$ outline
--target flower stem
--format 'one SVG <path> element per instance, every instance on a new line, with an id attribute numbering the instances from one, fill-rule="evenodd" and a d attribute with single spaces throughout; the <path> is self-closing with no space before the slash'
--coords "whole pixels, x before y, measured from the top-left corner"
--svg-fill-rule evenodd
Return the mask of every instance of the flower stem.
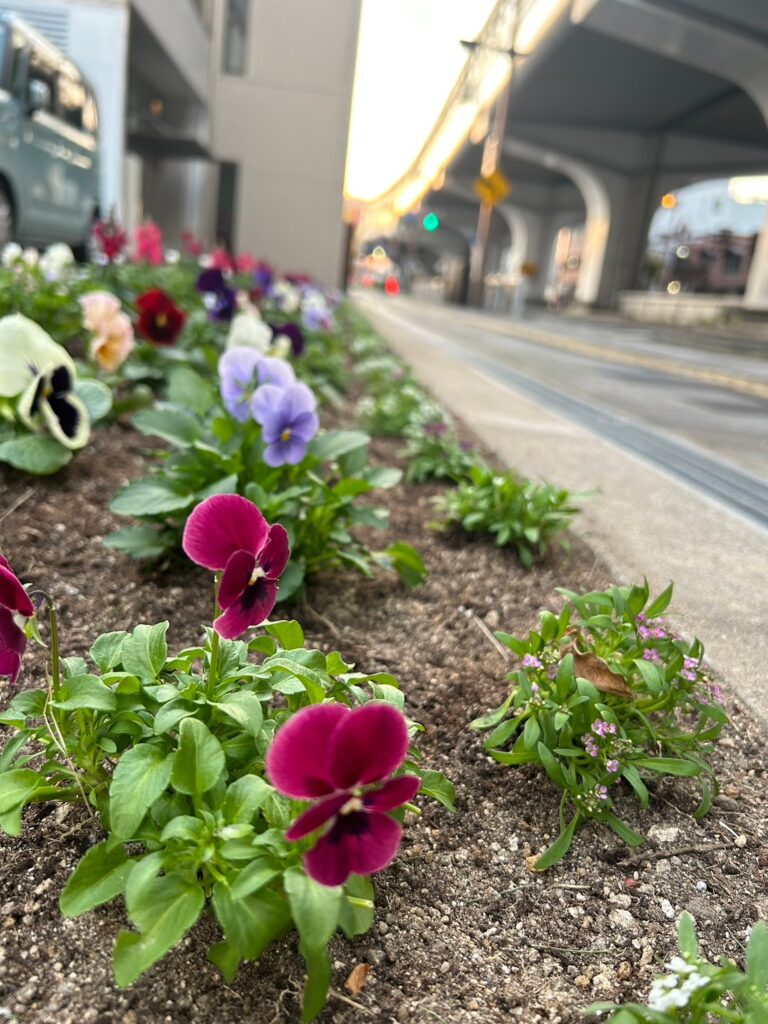
<path id="1" fill-rule="evenodd" d="M 58 628 L 57 613 L 54 605 L 49 599 L 48 604 L 51 651 L 51 670 L 52 692 L 54 699 L 58 699 L 61 680 L 60 669 Z"/>
<path id="2" fill-rule="evenodd" d="M 207 693 L 209 697 L 213 696 L 214 689 L 218 681 L 220 658 L 220 636 L 213 625 L 210 646 L 209 668 L 207 682 Z M 220 574 L 217 573 L 215 578 L 214 593 L 214 620 L 218 617 L 221 611 L 218 602 L 218 592 L 220 584 Z"/>

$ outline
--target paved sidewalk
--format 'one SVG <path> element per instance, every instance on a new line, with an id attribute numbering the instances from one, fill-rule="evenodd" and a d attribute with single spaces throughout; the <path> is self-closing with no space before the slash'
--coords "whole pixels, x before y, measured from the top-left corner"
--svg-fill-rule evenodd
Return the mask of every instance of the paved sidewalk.
<path id="1" fill-rule="evenodd" d="M 658 469 L 526 397 L 522 392 L 490 378 L 445 349 L 437 332 L 405 323 L 383 299 L 361 295 L 353 301 L 398 353 L 410 363 L 416 375 L 449 410 L 463 419 L 500 458 L 529 477 L 552 480 L 576 491 L 600 491 L 585 504 L 575 528 L 607 562 L 617 581 L 629 583 L 647 577 L 654 592 L 662 589 L 671 580 L 675 580 L 675 622 L 684 633 L 701 637 L 710 661 L 768 728 L 768 532 L 713 502 Z"/>

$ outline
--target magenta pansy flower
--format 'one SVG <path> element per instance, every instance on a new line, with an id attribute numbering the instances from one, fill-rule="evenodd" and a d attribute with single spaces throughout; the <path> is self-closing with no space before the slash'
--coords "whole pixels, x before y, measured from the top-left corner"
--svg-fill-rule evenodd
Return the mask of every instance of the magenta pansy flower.
<path id="1" fill-rule="evenodd" d="M 391 705 L 372 703 L 353 710 L 338 704 L 316 705 L 299 710 L 277 733 L 264 761 L 269 779 L 279 792 L 295 799 L 315 801 L 286 831 L 287 840 L 296 841 L 322 829 L 322 835 L 303 859 L 308 876 L 326 886 L 342 885 L 351 874 L 368 875 L 389 866 L 398 851 L 403 829 L 388 813 L 412 799 L 420 787 L 420 778 L 409 775 L 391 777 L 405 759 L 408 747 L 408 730 L 404 716 Z"/>
<path id="2" fill-rule="evenodd" d="M 0 676 L 9 676 L 13 684 L 17 682 L 22 659 L 26 646 L 26 635 L 21 623 L 35 614 L 34 606 L 22 584 L 13 572 L 7 560 L 0 554 Z"/>
<path id="3" fill-rule="evenodd" d="M 248 627 L 259 624 L 267 618 L 276 604 L 278 580 L 286 565 L 290 554 L 287 533 L 280 524 L 269 525 L 260 511 L 252 502 L 238 495 L 216 495 L 206 499 L 191 512 L 185 527 L 182 542 L 183 549 L 192 561 L 215 572 L 222 572 L 218 594 L 218 603 L 223 613 L 212 624 L 223 639 L 237 639 Z"/>

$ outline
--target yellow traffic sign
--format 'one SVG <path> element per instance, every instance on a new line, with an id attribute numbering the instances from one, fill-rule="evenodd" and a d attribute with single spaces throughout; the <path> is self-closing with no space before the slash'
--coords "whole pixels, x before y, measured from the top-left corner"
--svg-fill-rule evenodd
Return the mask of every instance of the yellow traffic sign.
<path id="1" fill-rule="evenodd" d="M 473 182 L 473 189 L 483 203 L 492 206 L 496 205 L 504 200 L 512 190 L 511 184 L 501 170 L 497 169 L 489 175 L 481 176 Z"/>

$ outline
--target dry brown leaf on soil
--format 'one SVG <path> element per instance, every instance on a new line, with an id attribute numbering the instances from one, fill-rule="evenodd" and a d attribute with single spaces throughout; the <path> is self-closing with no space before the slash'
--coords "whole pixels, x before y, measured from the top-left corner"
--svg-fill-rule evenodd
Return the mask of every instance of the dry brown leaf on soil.
<path id="1" fill-rule="evenodd" d="M 584 654 L 580 653 L 575 649 L 575 645 L 570 645 L 563 652 L 573 654 L 574 674 L 578 677 L 586 679 L 594 685 L 599 691 L 628 699 L 634 697 L 631 689 L 627 686 L 622 677 L 612 672 L 604 660 L 591 653 Z"/>
<path id="2" fill-rule="evenodd" d="M 367 977 L 371 969 L 370 965 L 366 963 L 361 963 L 354 967 L 344 984 L 345 989 L 353 995 L 358 995 L 365 985 L 367 981 Z"/>

